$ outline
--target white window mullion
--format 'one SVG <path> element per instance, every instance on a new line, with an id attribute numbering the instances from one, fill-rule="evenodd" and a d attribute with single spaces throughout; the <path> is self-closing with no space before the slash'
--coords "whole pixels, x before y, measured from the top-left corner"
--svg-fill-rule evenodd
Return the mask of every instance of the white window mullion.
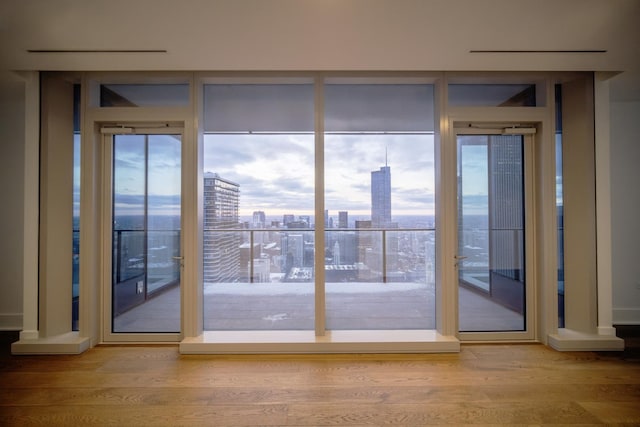
<path id="1" fill-rule="evenodd" d="M 323 77 L 315 77 L 315 84 L 314 100 L 315 108 L 314 116 L 315 120 L 315 209 L 315 237 L 314 235 L 315 247 L 314 259 L 315 267 L 315 332 L 316 336 L 321 336 L 325 335 L 326 316 L 325 283 L 324 253 L 325 241 L 324 190 L 324 102 Z"/>

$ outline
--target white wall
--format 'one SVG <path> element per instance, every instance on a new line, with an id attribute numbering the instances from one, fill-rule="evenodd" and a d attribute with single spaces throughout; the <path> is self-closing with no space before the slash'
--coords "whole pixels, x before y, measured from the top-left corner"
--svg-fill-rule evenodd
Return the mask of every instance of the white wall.
<path id="1" fill-rule="evenodd" d="M 613 324 L 633 324 L 640 325 L 640 162 L 640 102 L 611 102 L 611 152 L 612 242 L 613 298 Z"/>
<path id="2" fill-rule="evenodd" d="M 25 134 L 24 130 L 25 112 L 24 82 L 14 74 L 3 72 L 0 75 L 0 237 L 0 330 L 18 330 L 22 328 L 23 252 L 23 202 L 24 146 Z"/>

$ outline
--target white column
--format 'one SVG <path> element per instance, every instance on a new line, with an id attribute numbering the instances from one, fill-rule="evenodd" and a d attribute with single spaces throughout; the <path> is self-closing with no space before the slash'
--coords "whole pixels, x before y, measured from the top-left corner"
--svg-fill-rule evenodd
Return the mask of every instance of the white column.
<path id="1" fill-rule="evenodd" d="M 610 104 L 608 75 L 596 73 L 594 81 L 595 129 L 596 199 L 597 257 L 597 284 L 598 318 L 597 330 L 599 335 L 610 335 L 615 336 L 615 329 L 612 325 L 612 285 L 613 281 L 612 262 L 611 191 L 610 127 Z"/>
<path id="2" fill-rule="evenodd" d="M 23 328 L 20 334 L 20 339 L 35 339 L 39 338 L 38 323 L 38 255 L 39 199 L 39 154 L 40 104 L 39 99 L 40 95 L 39 72 L 25 72 L 25 135 L 24 148 L 25 152 L 24 167 L 24 235 L 23 258 Z"/>

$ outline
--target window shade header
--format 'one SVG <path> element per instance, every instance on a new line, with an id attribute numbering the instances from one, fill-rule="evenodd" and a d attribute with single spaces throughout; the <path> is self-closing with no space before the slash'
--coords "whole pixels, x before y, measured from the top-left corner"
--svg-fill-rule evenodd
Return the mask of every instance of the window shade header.
<path id="1" fill-rule="evenodd" d="M 205 132 L 219 133 L 230 132 L 314 132 L 314 88 L 312 84 L 209 84 L 204 86 L 204 126 Z"/>
<path id="2" fill-rule="evenodd" d="M 434 92 L 433 85 L 427 84 L 327 84 L 325 88 L 325 132 L 434 132 Z"/>

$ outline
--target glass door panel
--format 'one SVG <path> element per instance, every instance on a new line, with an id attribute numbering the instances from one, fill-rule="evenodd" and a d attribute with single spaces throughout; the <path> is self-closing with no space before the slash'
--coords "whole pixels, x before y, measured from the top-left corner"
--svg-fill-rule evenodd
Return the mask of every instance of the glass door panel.
<path id="1" fill-rule="evenodd" d="M 527 331 L 526 315 L 525 226 L 525 174 L 524 135 L 457 135 L 458 241 L 457 267 L 459 300 L 459 332 L 492 332 Z"/>
<path id="2" fill-rule="evenodd" d="M 181 135 L 114 135 L 112 147 L 112 278 L 111 283 L 112 333 L 180 333 L 180 294 L 181 166 Z"/>

